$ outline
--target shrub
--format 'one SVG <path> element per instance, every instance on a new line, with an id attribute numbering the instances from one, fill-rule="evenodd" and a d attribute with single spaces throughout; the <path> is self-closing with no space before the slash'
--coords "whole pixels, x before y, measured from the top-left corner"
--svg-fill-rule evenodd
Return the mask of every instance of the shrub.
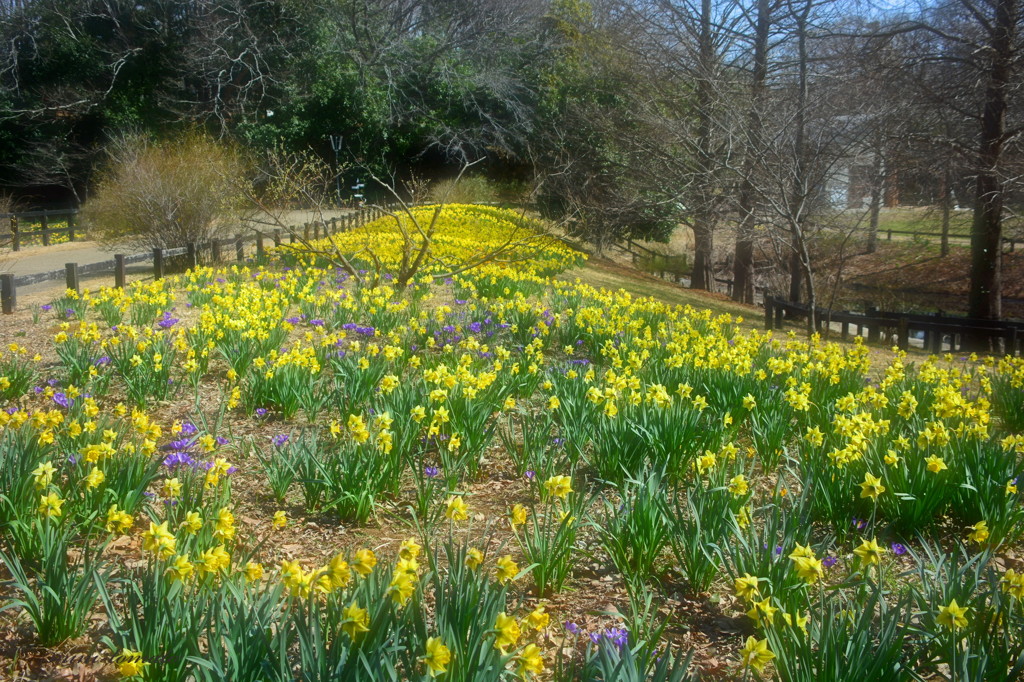
<path id="1" fill-rule="evenodd" d="M 218 235 L 228 224 L 227 220 L 240 205 L 241 197 L 237 180 L 243 173 L 241 157 L 231 148 L 200 133 L 189 133 L 177 139 L 164 142 L 154 142 L 140 135 L 124 137 L 110 146 L 108 166 L 101 172 L 94 196 L 83 208 L 82 218 L 101 242 L 124 244 L 140 247 L 178 247 L 191 242 L 202 243 Z"/>

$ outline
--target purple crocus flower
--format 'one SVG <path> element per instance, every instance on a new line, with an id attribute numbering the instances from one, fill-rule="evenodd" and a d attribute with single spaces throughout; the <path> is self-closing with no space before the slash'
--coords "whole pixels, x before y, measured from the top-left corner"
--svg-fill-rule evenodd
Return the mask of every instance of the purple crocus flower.
<path id="1" fill-rule="evenodd" d="M 823 567 L 827 569 L 835 565 L 838 561 L 837 557 L 830 556 L 826 556 L 822 561 Z"/>
<path id="2" fill-rule="evenodd" d="M 73 404 L 74 400 L 70 398 L 63 392 L 58 392 L 53 395 L 52 399 L 54 403 L 61 407 L 65 409 L 69 409 Z"/>
<path id="3" fill-rule="evenodd" d="M 289 441 L 289 434 L 278 434 L 272 438 L 272 441 L 275 446 L 280 448 Z"/>
<path id="4" fill-rule="evenodd" d="M 628 631 L 624 628 L 611 628 L 605 632 L 605 636 L 613 643 L 621 649 L 624 649 L 628 644 Z"/>
<path id="5" fill-rule="evenodd" d="M 424 467 L 424 475 L 428 478 L 434 478 L 439 476 L 440 472 L 438 467 L 429 465 Z"/>
<path id="6" fill-rule="evenodd" d="M 268 412 L 269 411 L 265 408 L 257 408 L 255 411 L 256 416 L 261 418 L 266 416 Z"/>
<path id="7" fill-rule="evenodd" d="M 532 481 L 536 478 L 536 473 L 532 470 L 527 470 L 525 473 L 525 478 L 531 481 Z"/>
<path id="8" fill-rule="evenodd" d="M 172 318 L 170 311 L 165 311 L 163 314 L 163 318 L 157 322 L 157 326 L 163 329 L 169 329 L 179 322 L 179 318 Z"/>
<path id="9" fill-rule="evenodd" d="M 905 555 L 908 551 L 906 547 L 900 543 L 893 542 L 890 546 L 892 551 L 895 555 L 900 556 Z"/>
<path id="10" fill-rule="evenodd" d="M 180 466 L 194 466 L 195 462 L 189 454 L 185 452 L 177 451 L 169 454 L 163 461 L 163 465 L 169 469 L 173 469 Z"/>
<path id="11" fill-rule="evenodd" d="M 578 625 L 571 621 L 565 621 L 564 626 L 567 631 L 575 635 L 579 633 L 580 629 Z"/>

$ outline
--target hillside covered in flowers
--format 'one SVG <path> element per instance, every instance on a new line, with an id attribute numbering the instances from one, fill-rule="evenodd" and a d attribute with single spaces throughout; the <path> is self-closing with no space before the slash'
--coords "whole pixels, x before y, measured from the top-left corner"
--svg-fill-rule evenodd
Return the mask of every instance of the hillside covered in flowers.
<path id="1" fill-rule="evenodd" d="M 322 242 L 282 246 L 264 263 L 198 269 L 158 281 L 62 296 L 24 320 L 27 334 L 0 353 L 0 619 L 11 633 L 0 647 L 3 674 L 56 679 L 74 663 L 87 680 L 595 680 L 771 679 L 788 680 L 1019 679 L 1024 669 L 1024 563 L 1019 555 L 1024 519 L 1018 484 L 1024 452 L 1024 360 L 878 354 L 861 343 L 842 345 L 750 330 L 740 319 L 584 285 L 574 277 L 587 259 L 521 216 L 503 209 L 454 206 L 385 218 Z M 436 218 L 436 236 L 416 275 L 399 287 L 393 277 L 419 227 Z"/>

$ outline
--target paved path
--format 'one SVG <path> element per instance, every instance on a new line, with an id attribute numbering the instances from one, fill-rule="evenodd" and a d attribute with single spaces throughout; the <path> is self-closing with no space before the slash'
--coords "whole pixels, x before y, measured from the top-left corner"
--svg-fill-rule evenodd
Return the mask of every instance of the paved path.
<path id="1" fill-rule="evenodd" d="M 27 247 L 17 252 L 0 253 L 0 273 L 20 276 L 62 269 L 66 263 L 74 262 L 83 265 L 105 261 L 113 259 L 113 253 L 103 249 L 96 243 L 87 241 L 60 244 L 52 246 Z"/>

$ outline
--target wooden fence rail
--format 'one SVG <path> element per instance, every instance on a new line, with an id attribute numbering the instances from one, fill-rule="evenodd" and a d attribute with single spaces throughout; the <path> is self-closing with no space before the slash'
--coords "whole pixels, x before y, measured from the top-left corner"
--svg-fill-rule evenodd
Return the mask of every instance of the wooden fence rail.
<path id="1" fill-rule="evenodd" d="M 19 251 L 24 243 L 29 239 L 40 235 L 43 246 L 50 246 L 53 237 L 66 234 L 70 242 L 85 235 L 77 225 L 78 210 L 74 209 L 52 211 L 48 210 L 8 213 L 0 213 L 0 225 L 7 225 L 9 232 L 9 237 L 0 232 L 0 245 L 9 241 L 13 251 Z M 41 229 L 33 230 L 22 229 L 21 222 L 30 221 L 34 223 L 39 221 Z M 62 219 L 67 219 L 67 226 L 60 228 L 50 228 L 50 222 Z"/>
<path id="2" fill-rule="evenodd" d="M 150 252 L 128 255 L 116 254 L 112 260 L 83 265 L 68 263 L 61 269 L 15 277 L 12 273 L 0 275 L 0 311 L 5 314 L 11 314 L 16 310 L 17 288 L 64 278 L 68 288 L 78 291 L 80 287 L 80 277 L 113 271 L 115 287 L 124 288 L 126 281 L 126 266 L 146 262 L 153 262 L 153 279 L 160 279 L 166 275 L 167 259 L 184 256 L 186 268 L 192 268 L 207 260 L 218 263 L 224 254 L 231 254 L 230 246 L 234 245 L 233 254 L 237 262 L 245 260 L 245 244 L 255 244 L 255 259 L 262 263 L 266 255 L 264 240 L 272 236 L 275 247 L 282 244 L 282 230 L 276 229 L 271 236 L 258 231 L 248 237 L 236 233 L 232 239 L 216 239 L 204 244 L 188 244 L 184 246 L 171 248 L 155 248 Z M 346 216 L 293 227 L 288 230 L 292 243 L 296 242 L 296 235 L 308 233 L 312 236 L 325 237 L 360 226 L 371 220 L 381 217 L 384 213 L 381 208 L 371 207 L 358 210 Z M 204 258 L 208 252 L 209 259 Z"/>
<path id="3" fill-rule="evenodd" d="M 907 235 L 913 237 L 935 237 L 942 238 L 943 232 L 919 231 L 903 230 L 885 229 L 878 232 L 885 232 L 887 241 L 891 241 L 894 234 L 899 235 Z M 1001 241 L 1004 246 L 1009 245 L 1009 252 L 1014 252 L 1017 245 L 1020 244 L 1024 245 L 1024 238 L 1003 236 Z M 946 235 L 948 239 L 971 240 L 971 234 L 955 233 L 951 232 Z"/>
<path id="4" fill-rule="evenodd" d="M 922 333 L 924 349 L 934 352 L 962 350 L 971 339 L 986 338 L 992 349 L 1009 355 L 1024 354 L 1024 322 L 988 320 L 956 316 L 918 314 L 880 311 L 874 308 L 863 313 L 848 311 L 831 311 L 816 307 L 816 325 L 819 331 L 827 331 L 833 323 L 841 324 L 841 338 L 846 341 L 855 326 L 857 336 L 863 336 L 866 330 L 868 342 L 880 343 L 885 339 L 888 344 L 895 335 L 896 343 L 901 350 L 908 350 L 910 336 L 916 332 Z M 808 306 L 797 304 L 766 295 L 764 302 L 766 329 L 781 328 L 784 316 L 806 317 L 811 310 Z"/>

